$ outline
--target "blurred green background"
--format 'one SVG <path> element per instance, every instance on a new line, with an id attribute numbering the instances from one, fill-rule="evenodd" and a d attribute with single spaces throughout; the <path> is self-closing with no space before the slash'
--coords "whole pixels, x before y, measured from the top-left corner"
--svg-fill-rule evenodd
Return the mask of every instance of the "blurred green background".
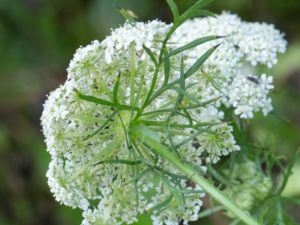
<path id="1" fill-rule="evenodd" d="M 81 45 L 85 45 L 96 39 L 101 39 L 110 32 L 111 28 L 118 27 L 124 20 L 117 10 L 116 5 L 133 10 L 142 22 L 156 18 L 167 22 L 171 22 L 171 15 L 164 0 L 0 0 L 0 178 L 0 225 L 55 225 L 59 224 L 70 225 L 80 224 L 81 216 L 79 212 L 60 205 L 55 202 L 49 190 L 45 175 L 50 158 L 45 148 L 39 120 L 46 95 L 49 91 L 54 89 L 66 79 L 66 68 L 76 49 Z M 265 117 L 258 115 L 251 125 L 251 137 L 255 142 L 271 148 L 278 153 L 287 157 L 287 162 L 294 157 L 295 151 L 300 144 L 300 0 L 216 0 L 208 8 L 214 12 L 231 11 L 240 15 L 244 20 L 253 21 L 262 21 L 273 23 L 285 33 L 289 44 L 287 53 L 280 57 L 279 63 L 271 72 L 275 77 L 276 88 L 272 94 L 275 111 L 270 117 Z M 285 192 L 287 196 L 300 196 L 300 166 L 299 162 Z M 290 211 L 299 222 L 300 220 L 300 209 L 295 206 L 288 206 Z M 183 0 L 176 1 L 182 11 L 195 1 Z M 199 222 L 193 224 L 224 224 L 216 219 L 211 222 Z M 145 221 L 139 224 L 148 225 Z"/>

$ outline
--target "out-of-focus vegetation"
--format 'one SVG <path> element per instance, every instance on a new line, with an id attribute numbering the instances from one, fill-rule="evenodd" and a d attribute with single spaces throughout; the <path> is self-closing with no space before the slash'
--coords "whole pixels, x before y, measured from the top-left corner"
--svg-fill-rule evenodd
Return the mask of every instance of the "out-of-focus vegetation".
<path id="1" fill-rule="evenodd" d="M 37 224 L 52 225 L 56 224 L 73 225 L 80 224 L 81 216 L 78 211 L 62 206 L 55 202 L 49 191 L 45 175 L 49 161 L 49 156 L 45 148 L 40 130 L 39 119 L 46 94 L 65 80 L 66 76 L 66 68 L 75 50 L 81 45 L 85 45 L 95 39 L 101 39 L 110 32 L 110 28 L 114 28 L 124 21 L 122 17 L 118 12 L 116 5 L 133 10 L 139 17 L 143 21 L 156 18 L 169 22 L 172 17 L 164 0 L 22 0 L 0 0 L 0 156 L 0 225 L 33 225 Z M 251 124 L 251 137 L 256 144 L 270 148 L 286 158 L 287 163 L 294 158 L 295 152 L 300 144 L 300 19 L 300 1 L 296 0 L 216 0 L 209 8 L 214 12 L 231 11 L 240 15 L 243 19 L 253 21 L 264 21 L 276 24 L 277 28 L 285 32 L 289 43 L 288 52 L 280 58 L 279 63 L 272 71 L 275 77 L 275 90 L 272 95 L 275 111 L 268 117 L 258 116 Z M 300 197 L 300 160 L 294 168 L 294 174 L 291 178 L 284 193 L 288 197 Z M 298 221 L 300 221 L 300 208 L 290 204 L 286 206 Z M 182 10 L 193 2 L 183 0 L 176 1 Z M 210 219 L 212 224 L 225 224 L 216 216 Z M 148 225 L 147 216 L 139 224 Z M 209 224 L 209 222 L 199 223 L 194 224 Z"/>

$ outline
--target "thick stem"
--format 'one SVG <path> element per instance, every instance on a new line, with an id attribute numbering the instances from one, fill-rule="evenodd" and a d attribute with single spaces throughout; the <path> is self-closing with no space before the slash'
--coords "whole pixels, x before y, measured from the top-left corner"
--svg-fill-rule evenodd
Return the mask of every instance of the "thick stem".
<path id="1" fill-rule="evenodd" d="M 198 171 L 191 166 L 186 163 L 182 162 L 177 156 L 177 155 L 172 152 L 165 146 L 159 143 L 152 132 L 147 129 L 143 127 L 138 127 L 133 131 L 135 136 L 140 140 L 151 147 L 154 151 L 160 155 L 171 163 L 179 170 L 185 174 L 193 181 L 204 189 L 204 191 L 213 197 L 217 201 L 222 205 L 229 211 L 236 215 L 240 220 L 249 225 L 262 225 L 258 221 L 237 206 L 231 201 L 218 189 L 205 178 L 201 175 L 200 175 Z"/>

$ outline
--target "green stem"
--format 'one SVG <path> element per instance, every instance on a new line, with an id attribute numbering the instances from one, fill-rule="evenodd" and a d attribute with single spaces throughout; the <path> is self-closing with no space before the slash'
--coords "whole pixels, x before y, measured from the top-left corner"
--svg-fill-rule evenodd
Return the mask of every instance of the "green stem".
<path id="1" fill-rule="evenodd" d="M 167 146 L 160 144 L 154 134 L 145 127 L 137 127 L 133 130 L 133 134 L 140 140 L 151 147 L 153 150 L 171 163 L 179 170 L 189 177 L 190 181 L 191 180 L 203 188 L 204 191 L 209 194 L 229 211 L 236 215 L 243 222 L 248 225 L 262 225 L 258 221 L 237 206 L 231 201 L 218 189 L 205 178 L 201 175 L 200 175 L 198 171 L 188 164 L 181 161 L 175 153 L 170 151 Z"/>

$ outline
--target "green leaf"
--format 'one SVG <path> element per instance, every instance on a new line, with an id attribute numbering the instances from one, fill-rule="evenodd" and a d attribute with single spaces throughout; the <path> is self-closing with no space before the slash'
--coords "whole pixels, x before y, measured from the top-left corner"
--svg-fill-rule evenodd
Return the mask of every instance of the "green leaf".
<path id="1" fill-rule="evenodd" d="M 189 95 L 190 94 L 185 91 L 185 87 L 184 70 L 184 66 L 183 57 L 181 57 L 180 72 L 179 82 L 180 88 L 178 87 L 179 90 L 182 90 L 180 91 L 176 91 L 178 92 L 178 96 L 176 102 L 172 111 L 167 120 L 168 122 L 166 129 L 166 135 L 168 140 L 170 144 L 170 150 L 174 151 L 179 157 L 180 157 L 174 142 L 170 131 L 171 125 L 171 117 L 173 117 L 178 111 L 179 106 L 180 106 L 184 96 L 184 92 L 186 92 L 185 94 Z M 177 87 L 174 87 L 175 90 Z"/>
<path id="2" fill-rule="evenodd" d="M 172 12 L 172 13 L 174 20 L 175 21 L 179 16 L 179 12 L 178 8 L 176 4 L 173 0 L 167 0 L 167 2 Z"/>
<path id="3" fill-rule="evenodd" d="M 120 83 L 120 76 L 121 74 L 119 73 L 116 80 L 115 81 L 114 87 L 113 90 L 113 102 L 116 104 L 118 104 L 118 94 Z"/>
<path id="4" fill-rule="evenodd" d="M 186 109 L 195 109 L 197 108 L 206 106 L 210 104 L 219 100 L 222 96 L 218 96 L 218 97 L 210 99 L 210 100 L 194 105 L 189 105 L 184 108 Z"/>
<path id="5" fill-rule="evenodd" d="M 92 102 L 98 104 L 109 106 L 115 107 L 113 106 L 117 105 L 109 101 L 103 99 L 88 95 L 85 95 L 75 90 L 76 91 L 79 98 L 86 101 Z"/>
<path id="6" fill-rule="evenodd" d="M 170 88 L 174 90 L 177 92 L 181 95 L 185 97 L 190 101 L 197 103 L 195 104 L 200 104 L 197 98 L 194 96 L 190 94 L 186 91 L 183 89 L 179 87 L 175 87 L 177 86 Z"/>
<path id="7" fill-rule="evenodd" d="M 91 102 L 98 104 L 99 104 L 112 107 L 121 110 L 139 110 L 139 108 L 126 105 L 117 104 L 103 99 L 88 95 L 85 95 L 76 90 L 74 91 L 76 91 L 79 98 L 86 101 Z"/>
<path id="8" fill-rule="evenodd" d="M 197 194 L 206 193 L 202 190 L 198 190 L 190 189 L 179 189 L 180 192 L 184 194 Z"/>
<path id="9" fill-rule="evenodd" d="M 189 112 L 187 111 L 189 110 L 187 110 L 184 108 L 182 109 L 183 113 L 188 120 L 191 126 L 193 123 L 193 119 Z"/>
<path id="10" fill-rule="evenodd" d="M 184 68 L 184 64 L 183 55 L 181 58 L 180 71 L 179 84 L 181 89 L 185 90 L 185 83 Z"/>
<path id="11" fill-rule="evenodd" d="M 152 49 L 150 49 L 144 45 L 143 46 L 143 47 L 146 52 L 150 57 L 154 64 L 157 65 L 158 63 L 152 51 L 150 50 Z"/>
<path id="12" fill-rule="evenodd" d="M 188 94 L 185 90 L 185 85 L 184 70 L 184 66 L 183 57 L 181 57 L 180 72 L 179 83 L 180 87 L 178 87 L 174 86 L 173 89 L 178 92 L 178 96 L 174 107 L 173 110 L 168 119 L 169 123 L 169 127 L 170 125 L 170 121 L 172 116 L 174 116 L 176 112 L 177 112 L 180 105 L 183 99 L 183 95 L 184 96 L 186 95 L 188 98 L 189 92 Z"/>
<path id="13" fill-rule="evenodd" d="M 150 87 L 143 104 L 142 103 L 141 109 L 138 113 L 137 116 L 139 116 L 141 112 L 142 113 L 145 108 L 149 103 L 149 100 L 155 88 L 158 76 L 160 64 L 161 62 L 159 59 L 159 64 L 157 61 L 154 55 L 151 50 L 144 45 L 143 46 L 143 47 L 148 54 L 155 65 L 155 69 L 154 74 L 153 74 L 151 83 Z"/>
<path id="14" fill-rule="evenodd" d="M 187 10 L 180 16 L 180 19 L 185 21 L 187 19 L 193 17 L 197 14 L 197 11 L 199 14 L 200 9 L 201 9 L 213 1 L 214 0 L 200 0 L 198 1 L 192 6 Z"/>
<path id="15" fill-rule="evenodd" d="M 155 126 L 164 126 L 166 125 L 166 121 L 149 120 L 140 120 L 138 121 L 146 125 Z"/>
<path id="16" fill-rule="evenodd" d="M 169 57 L 166 57 L 168 54 L 167 50 L 165 48 L 164 53 L 165 57 L 164 62 L 164 75 L 165 75 L 163 84 L 162 86 L 166 85 L 168 83 L 170 74 L 170 61 Z"/>
<path id="17" fill-rule="evenodd" d="M 185 74 L 185 78 L 188 78 L 189 77 L 199 70 L 199 69 L 204 63 L 218 47 L 221 44 L 217 45 L 209 49 L 198 59 L 196 61 L 186 72 Z"/>
<path id="18" fill-rule="evenodd" d="M 172 111 L 174 109 L 172 108 L 165 108 L 167 109 L 163 109 L 151 111 L 143 113 L 142 115 L 145 116 L 153 114 L 155 115 L 156 114 L 167 113 Z"/>
<path id="19" fill-rule="evenodd" d="M 180 180 L 184 179 L 182 180 L 187 180 L 188 178 L 187 176 L 183 175 L 179 175 L 175 174 L 156 165 L 152 165 L 154 164 L 143 159 L 139 159 L 143 162 L 149 167 L 153 169 L 154 170 L 158 171 L 167 176 L 176 180 L 176 179 Z M 158 175 L 160 175 L 159 172 Z"/>
<path id="20" fill-rule="evenodd" d="M 224 37 L 222 36 L 209 36 L 205 37 L 199 38 L 183 46 L 173 50 L 169 52 L 170 53 L 166 55 L 165 60 L 166 60 L 170 57 L 177 54 L 189 49 L 193 48 L 197 46 L 205 43 L 209 41 L 215 40 Z"/>
<path id="21" fill-rule="evenodd" d="M 130 88 L 130 105 L 133 105 L 134 103 L 134 99 L 135 91 L 134 87 L 135 85 L 136 67 L 136 58 L 135 45 L 136 44 L 132 43 L 130 45 L 130 78 L 129 82 Z"/>
<path id="22" fill-rule="evenodd" d="M 197 10 L 199 11 L 195 11 L 194 14 L 190 14 L 189 20 L 190 19 L 193 17 L 205 17 L 205 16 L 209 17 L 213 17 L 217 18 L 216 17 L 215 13 L 212 12 L 208 10 Z"/>
<path id="23" fill-rule="evenodd" d="M 160 167 L 156 166 L 154 166 L 155 169 L 170 177 L 174 179 L 178 179 L 183 180 L 181 179 L 185 180 L 188 180 L 188 177 L 186 176 L 178 175 L 164 169 Z"/>
<path id="24" fill-rule="evenodd" d="M 108 160 L 103 160 L 96 163 L 97 164 L 104 164 L 102 163 L 111 164 L 120 164 L 133 165 L 137 165 L 142 163 L 142 161 L 138 160 L 134 161 L 121 159 L 106 159 Z"/>

